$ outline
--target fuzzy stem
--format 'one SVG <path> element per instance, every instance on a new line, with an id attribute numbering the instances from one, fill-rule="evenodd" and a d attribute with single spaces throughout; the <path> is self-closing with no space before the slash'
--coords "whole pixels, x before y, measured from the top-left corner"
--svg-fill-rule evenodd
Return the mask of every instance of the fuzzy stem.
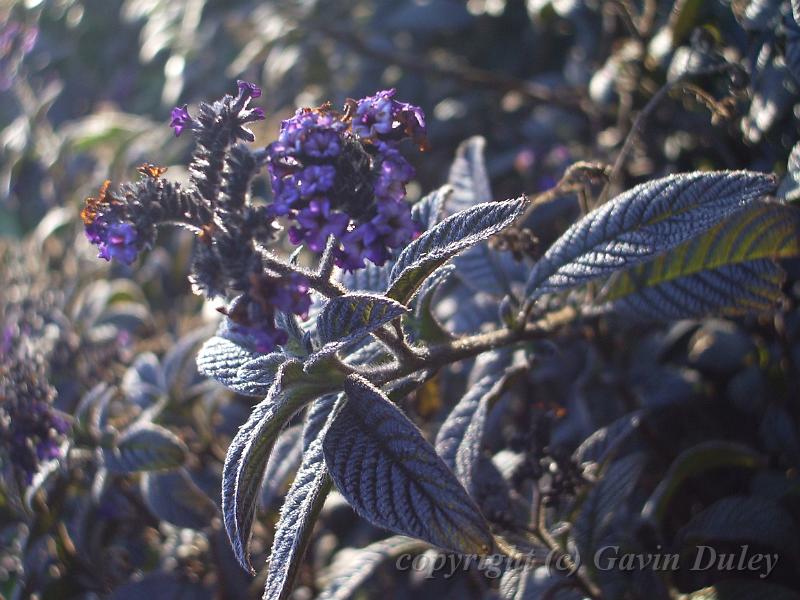
<path id="1" fill-rule="evenodd" d="M 331 280 L 330 276 L 323 273 L 310 271 L 301 267 L 283 262 L 265 248 L 258 247 L 263 263 L 266 268 L 280 275 L 300 274 L 307 278 L 311 287 L 328 298 L 339 297 L 344 295 L 348 292 L 347 288 L 336 282 Z M 384 327 L 372 332 L 374 336 L 386 345 L 404 368 L 410 369 L 407 374 L 416 370 L 423 366 L 424 355 L 418 353 L 406 344 L 404 340 Z"/>
<path id="2" fill-rule="evenodd" d="M 396 365 L 375 369 L 365 374 L 375 385 L 380 386 L 410 374 L 419 369 L 420 364 L 431 369 L 437 369 L 456 362 L 476 356 L 487 351 L 527 341 L 549 337 L 554 331 L 575 320 L 578 314 L 574 308 L 568 307 L 552 313 L 520 330 L 506 328 L 462 338 L 429 347 L 418 354 L 413 364 L 400 363 Z"/>
<path id="3" fill-rule="evenodd" d="M 335 265 L 336 251 L 338 244 L 336 240 L 333 236 L 329 236 L 318 266 L 317 274 L 319 277 L 330 281 L 333 271 Z"/>

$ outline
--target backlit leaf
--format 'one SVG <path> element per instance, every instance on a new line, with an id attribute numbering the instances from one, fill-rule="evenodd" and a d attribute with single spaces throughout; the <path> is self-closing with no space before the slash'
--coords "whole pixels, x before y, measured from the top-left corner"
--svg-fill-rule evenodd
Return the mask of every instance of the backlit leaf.
<path id="1" fill-rule="evenodd" d="M 453 193 L 453 188 L 448 185 L 441 187 L 422 198 L 411 207 L 412 219 L 426 231 L 432 228 L 441 220 L 444 208 L 449 199 Z"/>
<path id="2" fill-rule="evenodd" d="M 647 261 L 704 232 L 745 205 L 774 191 L 774 177 L 765 174 L 745 171 L 723 171 L 719 172 L 697 172 L 670 176 L 640 185 L 620 195 L 592 212 L 569 228 L 550 248 L 534 267 L 526 284 L 526 294 L 531 301 L 547 293 L 563 291 L 616 271 Z"/>
<path id="3" fill-rule="evenodd" d="M 453 214 L 467 209 L 479 203 L 492 201 L 490 182 L 485 164 L 484 155 L 486 140 L 481 136 L 474 136 L 461 143 L 457 148 L 455 157 L 449 172 L 448 181 L 453 190 L 452 195 L 448 199 L 446 207 L 448 213 Z"/>
<path id="4" fill-rule="evenodd" d="M 739 212 L 700 236 L 681 245 L 661 257 L 615 276 L 604 291 L 600 301 L 607 301 L 606 307 L 649 320 L 666 320 L 701 317 L 712 314 L 733 315 L 771 310 L 780 298 L 784 273 L 774 259 L 800 255 L 800 210 L 785 205 L 762 201 L 752 208 Z"/>

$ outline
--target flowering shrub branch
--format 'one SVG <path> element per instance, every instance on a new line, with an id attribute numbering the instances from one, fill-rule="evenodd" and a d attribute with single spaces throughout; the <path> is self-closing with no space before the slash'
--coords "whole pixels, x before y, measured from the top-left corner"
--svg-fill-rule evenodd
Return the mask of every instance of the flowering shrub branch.
<path id="1" fill-rule="evenodd" d="M 763 200 L 775 190 L 774 176 L 748 171 L 698 172 L 676 175 L 642 184 L 597 207 L 588 199 L 587 184 L 607 182 L 615 173 L 596 163 L 575 163 L 553 189 L 529 201 L 526 197 L 498 202 L 472 203 L 442 219 L 443 203 L 452 190 L 444 188 L 410 206 L 404 189 L 415 173 L 400 151 L 403 140 L 425 148 L 425 120 L 421 108 L 397 100 L 393 89 L 347 103 L 341 113 L 329 105 L 302 109 L 282 123 L 277 141 L 258 151 L 242 143 L 255 141 L 245 125 L 265 115 L 249 103 L 262 94 L 254 84 L 239 82 L 237 95 L 199 106 L 194 117 L 185 106 L 174 109 L 170 123 L 177 135 L 190 128 L 197 142 L 190 165 L 191 187 L 185 191 L 162 177 L 164 169 L 142 166 L 142 180 L 115 193 L 105 183 L 98 197 L 89 199 L 82 215 L 89 240 L 98 247 L 100 257 L 128 263 L 154 243 L 156 226 L 172 223 L 188 226 L 198 237 L 190 275 L 195 291 L 227 302 L 219 332 L 201 348 L 197 367 L 237 392 L 265 396 L 232 440 L 223 469 L 222 508 L 226 532 L 241 567 L 253 573 L 248 546 L 256 510 L 256 497 L 274 445 L 285 423 L 308 404 L 302 460 L 278 521 L 267 577 L 265 598 L 285 598 L 327 490 L 334 484 L 361 516 L 374 524 L 454 552 L 485 555 L 497 548 L 514 557 L 522 554 L 480 510 L 474 484 L 480 458 L 479 440 L 487 413 L 508 381 L 487 376 L 453 413 L 472 416 L 446 426 L 450 440 L 433 447 L 391 400 L 419 387 L 443 367 L 471 358 L 508 356 L 518 346 L 535 356 L 537 344 L 557 336 L 563 340 L 611 309 L 645 307 L 652 312 L 656 301 L 642 281 L 658 287 L 658 297 L 674 315 L 767 308 L 780 296 L 773 256 L 800 252 L 789 236 L 770 233 L 781 207 Z M 455 336 L 440 325 L 432 300 L 455 269 L 468 278 L 470 266 L 476 272 L 497 268 L 506 280 L 498 310 L 499 327 Z M 533 210 L 570 191 L 582 194 L 584 214 L 521 275 L 510 276 L 492 262 L 491 254 L 505 241 L 513 250 L 517 272 L 533 240 L 524 228 Z M 744 230 L 755 236 L 748 254 L 686 259 L 721 236 L 740 236 Z M 291 245 L 302 246 L 318 259 L 315 268 L 306 268 L 275 253 L 283 231 Z M 608 281 L 595 306 L 580 306 L 568 292 L 601 279 Z M 484 200 L 492 196 L 481 180 L 482 164 L 462 166 L 474 179 L 457 183 Z M 265 165 L 272 189 L 272 199 L 264 204 L 251 197 L 251 185 Z M 537 537 L 572 566 L 577 564 L 542 524 Z M 674 254 L 682 266 L 633 275 Z M 702 286 L 719 289 L 724 280 L 727 292 L 714 295 L 684 292 Z M 595 584 L 581 576 L 578 586 L 595 596 Z M 751 228 L 735 224 L 744 215 Z M 516 372 L 504 362 L 503 373 Z"/>

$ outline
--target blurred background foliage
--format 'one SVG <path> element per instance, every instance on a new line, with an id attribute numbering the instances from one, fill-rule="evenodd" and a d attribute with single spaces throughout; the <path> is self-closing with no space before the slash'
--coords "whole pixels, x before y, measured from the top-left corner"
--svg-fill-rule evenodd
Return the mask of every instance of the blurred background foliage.
<path id="1" fill-rule="evenodd" d="M 106 180 L 128 180 L 143 162 L 163 164 L 179 180 L 191 147 L 187 137 L 176 139 L 167 125 L 172 106 L 219 97 L 239 78 L 257 82 L 268 119 L 254 127 L 258 144 L 267 145 L 294 108 L 359 97 L 394 86 L 402 99 L 424 107 L 429 121 L 430 151 L 412 158 L 418 174 L 408 193 L 414 199 L 445 182 L 458 144 L 473 135 L 485 136 L 487 165 L 496 199 L 546 191 L 578 159 L 614 163 L 638 113 L 646 107 L 648 117 L 613 185 L 616 191 L 666 173 L 711 168 L 746 168 L 786 174 L 789 154 L 799 137 L 800 30 L 788 1 L 770 0 L 415 0 L 225 0 L 5 0 L 0 6 L 0 301 L 5 337 L 24 339 L 33 354 L 47 358 L 47 380 L 57 393 L 55 407 L 74 418 L 67 461 L 23 489 L 7 474 L 0 498 L 0 597 L 81 598 L 258 598 L 263 584 L 237 568 L 217 516 L 220 469 L 228 441 L 249 412 L 251 402 L 200 378 L 193 363 L 194 352 L 213 329 L 215 311 L 192 294 L 186 279 L 192 239 L 186 232 L 163 232 L 161 243 L 134 268 L 97 261 L 77 218 L 83 201 Z M 800 358 L 797 265 L 789 263 L 788 304 L 773 317 L 736 321 L 681 322 L 671 328 L 650 328 L 633 337 L 603 322 L 562 343 L 509 392 L 491 435 L 490 450 L 511 486 L 522 489 L 548 472 L 549 498 L 572 497 L 587 485 L 567 459 L 594 430 L 648 413 L 649 446 L 659 448 L 647 484 L 652 489 L 676 456 L 700 440 L 732 440 L 770 456 L 758 485 L 794 502 L 788 528 L 797 527 L 796 483 L 786 483 L 785 472 L 800 467 L 797 392 Z M 318 538 L 301 571 L 298 598 L 310 598 L 332 581 L 351 553 L 383 534 L 358 519 L 335 494 L 323 512 Z M 370 583 L 384 597 L 404 597 L 424 584 L 425 597 L 461 598 L 499 595 L 498 582 L 470 571 L 448 581 L 374 567 Z M 444 372 L 402 405 L 429 434 L 485 365 L 468 363 Z M 469 291 L 467 299 L 443 301 L 439 316 L 454 331 L 473 330 L 496 320 L 496 299 Z M 536 212 L 533 229 L 544 248 L 578 213 L 581 199 L 571 195 Z M 268 548 L 282 486 L 267 487 L 252 549 L 262 556 Z M 667 530 L 675 535 L 698 511 L 720 497 L 719 490 L 673 508 Z M 751 479 L 725 473 L 712 483 L 729 494 L 750 486 Z M 652 580 L 631 582 L 628 597 L 662 597 L 660 588 Z M 782 182 L 781 196 L 796 201 L 800 181 L 796 165 Z M 528 572 L 531 597 L 565 598 Z M 655 105 L 647 105 L 663 86 L 686 78 L 692 82 Z M 685 593 L 713 583 L 682 573 L 676 587 Z M 708 74 L 722 62 L 741 65 L 738 79 Z M 142 450 L 141 436 L 168 449 L 155 460 Z M 798 584 L 790 567 L 780 575 L 781 593 Z M 607 582 L 605 598 L 617 598 L 618 582 Z M 648 494 L 636 490 L 631 501 L 640 508 Z M 732 597 L 713 589 L 696 598 Z M 285 484 L 296 458 L 276 480 Z M 255 192 L 270 194 L 262 179 Z"/>

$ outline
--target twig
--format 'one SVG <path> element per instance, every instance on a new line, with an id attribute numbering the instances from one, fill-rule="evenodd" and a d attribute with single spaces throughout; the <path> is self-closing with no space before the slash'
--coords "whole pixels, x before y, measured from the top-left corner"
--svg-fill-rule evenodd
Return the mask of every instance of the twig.
<path id="1" fill-rule="evenodd" d="M 684 74 L 673 81 L 665 83 L 648 102 L 636 117 L 629 131 L 622 148 L 619 153 L 611 171 L 607 182 L 600 195 L 599 201 L 600 205 L 607 200 L 611 188 L 618 178 L 636 139 L 643 131 L 645 122 L 662 101 L 676 87 L 686 85 L 686 80 L 690 77 L 718 74 L 731 70 L 734 66 L 726 63 L 711 68 Z M 694 91 L 699 89 L 693 86 Z"/>
<path id="2" fill-rule="evenodd" d="M 556 330 L 575 320 L 578 312 L 570 307 L 552 313 L 520 330 L 506 328 L 453 340 L 424 349 L 417 355 L 426 368 L 435 369 L 466 359 L 496 348 L 514 345 L 521 342 L 549 337 Z M 401 363 L 375 369 L 363 374 L 375 384 L 380 386 L 410 374 L 420 367 Z"/>
<path id="3" fill-rule="evenodd" d="M 329 299 L 345 295 L 348 291 L 345 287 L 331 279 L 329 273 L 314 272 L 299 266 L 285 263 L 267 249 L 259 246 L 258 250 L 261 256 L 264 267 L 280 275 L 300 274 L 307 278 L 311 287 Z M 397 336 L 387 328 L 381 328 L 371 332 L 377 339 L 384 343 L 406 370 L 410 369 L 409 373 L 419 369 L 424 363 L 424 355 L 416 351 L 407 344 L 403 338 Z"/>
<path id="4" fill-rule="evenodd" d="M 543 192 L 532 197 L 525 211 L 518 221 L 523 224 L 535 209 L 549 203 L 566 194 L 583 190 L 588 181 L 594 181 L 607 178 L 610 173 L 610 167 L 602 163 L 579 161 L 569 166 L 561 178 L 555 186 Z"/>

